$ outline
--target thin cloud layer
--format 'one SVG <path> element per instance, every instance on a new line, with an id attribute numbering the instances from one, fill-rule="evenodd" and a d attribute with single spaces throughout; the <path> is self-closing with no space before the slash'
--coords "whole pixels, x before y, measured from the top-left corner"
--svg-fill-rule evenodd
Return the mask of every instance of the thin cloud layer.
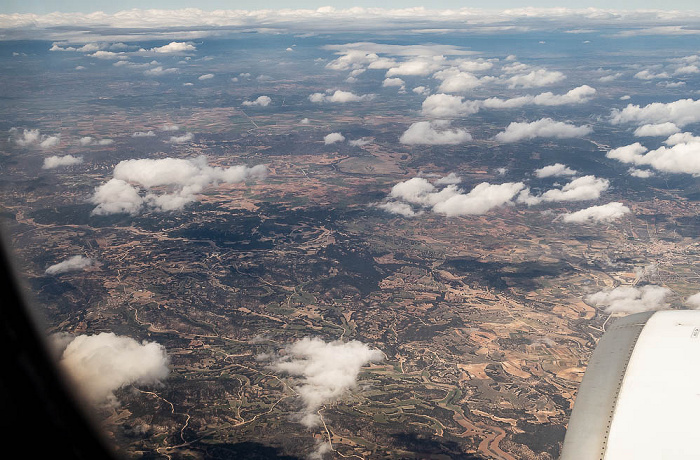
<path id="1" fill-rule="evenodd" d="M 60 167 L 77 165 L 83 163 L 83 158 L 79 156 L 75 157 L 71 155 L 59 156 L 54 155 L 50 157 L 45 158 L 43 164 L 42 169 L 54 169 Z"/>
<path id="2" fill-rule="evenodd" d="M 335 401 L 357 385 L 357 380 L 362 367 L 372 362 L 378 362 L 384 360 L 384 354 L 380 351 L 358 341 L 342 342 L 338 341 L 326 342 L 318 338 L 304 338 L 289 346 L 285 350 L 286 354 L 277 358 L 271 365 L 272 369 L 300 378 L 294 388 L 304 404 L 299 421 L 307 427 L 315 426 L 321 421 L 316 413 L 324 404 Z"/>
<path id="3" fill-rule="evenodd" d="M 159 383 L 169 375 L 169 358 L 163 346 L 154 342 L 139 342 L 132 338 L 109 333 L 101 333 L 96 335 L 81 335 L 74 338 L 60 337 L 55 338 L 56 346 L 62 348 L 60 355 L 59 364 L 68 374 L 78 388 L 79 394 L 94 404 L 100 406 L 114 406 L 119 405 L 114 391 L 131 384 L 150 385 Z"/>
<path id="4" fill-rule="evenodd" d="M 450 124 L 449 121 L 439 120 L 428 122 L 427 121 L 414 123 L 402 134 L 399 140 L 402 144 L 413 145 L 454 145 L 464 143 L 472 140 L 472 136 L 464 129 L 449 129 Z"/>
<path id="5" fill-rule="evenodd" d="M 628 207 L 619 202 L 612 202 L 604 205 L 590 207 L 573 213 L 565 214 L 561 216 L 563 221 L 569 223 L 586 223 L 609 222 L 618 219 L 631 212 Z"/>
<path id="6" fill-rule="evenodd" d="M 221 183 L 239 183 L 249 179 L 261 179 L 267 176 L 267 168 L 263 165 L 258 165 L 251 168 L 242 165 L 228 168 L 214 167 L 209 166 L 205 156 L 190 159 L 177 159 L 173 158 L 129 160 L 123 161 L 115 166 L 112 180 L 96 188 L 90 201 L 97 205 L 91 214 L 104 215 L 122 213 L 137 215 L 144 207 L 159 211 L 170 211 L 181 210 L 188 204 L 196 201 L 196 195 L 200 193 L 207 187 Z M 169 192 L 159 193 L 153 188 L 165 189 Z M 142 194 L 141 186 L 146 193 Z"/>
<path id="7" fill-rule="evenodd" d="M 593 132 L 592 128 L 588 126 L 577 126 L 567 123 L 554 121 L 550 118 L 545 118 L 529 123 L 512 122 L 503 132 L 499 133 L 495 136 L 496 140 L 507 143 L 516 142 L 522 140 L 538 138 L 542 137 L 547 138 L 557 138 L 561 139 L 582 137 Z"/>
<path id="8" fill-rule="evenodd" d="M 50 266 L 45 270 L 45 274 L 50 275 L 55 275 L 75 271 L 80 271 L 93 265 L 94 261 L 90 258 L 80 255 L 75 255 L 59 263 Z"/>
<path id="9" fill-rule="evenodd" d="M 585 300 L 592 305 L 603 310 L 607 313 L 617 313 L 630 314 L 639 312 L 660 310 L 669 307 L 666 299 L 672 292 L 670 289 L 656 285 L 646 285 L 641 287 L 629 286 L 620 286 L 611 290 L 606 290 L 587 296 Z"/>

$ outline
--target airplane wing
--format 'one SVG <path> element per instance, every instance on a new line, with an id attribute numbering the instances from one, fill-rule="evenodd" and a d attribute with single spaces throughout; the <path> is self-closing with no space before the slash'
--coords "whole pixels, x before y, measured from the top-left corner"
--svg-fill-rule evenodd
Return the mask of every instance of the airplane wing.
<path id="1" fill-rule="evenodd" d="M 667 310 L 634 314 L 618 319 L 604 334 L 592 356 L 577 395 L 562 450 L 560 460 L 677 459 L 700 459 L 700 310 Z"/>

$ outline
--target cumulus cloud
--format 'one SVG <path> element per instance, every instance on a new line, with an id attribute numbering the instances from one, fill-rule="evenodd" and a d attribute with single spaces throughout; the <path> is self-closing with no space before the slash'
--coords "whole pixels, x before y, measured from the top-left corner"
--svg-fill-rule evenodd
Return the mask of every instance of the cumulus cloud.
<path id="1" fill-rule="evenodd" d="M 75 157 L 71 155 L 59 156 L 54 156 L 49 157 L 45 158 L 43 164 L 42 169 L 52 169 L 64 166 L 70 166 L 80 164 L 84 161 L 82 157 Z"/>
<path id="2" fill-rule="evenodd" d="M 357 380 L 362 367 L 369 363 L 381 361 L 385 356 L 382 352 L 358 341 L 344 342 L 337 341 L 325 342 L 318 338 L 304 338 L 289 346 L 285 350 L 286 354 L 277 358 L 270 366 L 276 371 L 285 373 L 300 378 L 294 388 L 305 405 L 300 414 L 300 422 L 308 427 L 316 426 L 320 421 L 316 412 L 325 404 L 335 401 L 357 385 Z"/>
<path id="3" fill-rule="evenodd" d="M 207 74 L 199 75 L 198 80 L 202 81 L 206 80 L 213 79 L 215 75 L 211 73 L 209 73 Z"/>
<path id="4" fill-rule="evenodd" d="M 388 69 L 385 75 L 386 77 L 401 76 L 425 76 L 436 71 L 442 66 L 442 61 L 445 59 L 441 56 L 435 56 L 437 57 L 427 58 L 421 57 L 408 60 Z"/>
<path id="5" fill-rule="evenodd" d="M 670 141 L 670 147 L 662 146 L 657 149 L 650 151 L 638 142 L 611 150 L 605 156 L 625 163 L 640 166 L 647 165 L 659 171 L 674 173 L 682 173 L 700 175 L 700 140 L 692 136 L 679 136 Z M 682 142 L 685 138 L 688 142 Z"/>
<path id="6" fill-rule="evenodd" d="M 196 48 L 193 44 L 185 42 L 170 42 L 169 44 L 159 47 L 155 47 L 150 49 L 150 51 L 161 54 L 179 54 L 196 51 Z"/>
<path id="7" fill-rule="evenodd" d="M 118 404 L 115 391 L 130 384 L 147 385 L 160 383 L 169 373 L 169 358 L 163 346 L 154 342 L 139 342 L 132 338 L 111 333 L 101 333 L 96 335 L 79 335 L 72 339 L 62 336 L 56 337 L 54 342 L 60 353 L 59 365 L 65 370 L 79 389 L 78 393 L 97 406 L 114 406 Z"/>
<path id="8" fill-rule="evenodd" d="M 659 124 L 669 122 L 681 127 L 700 121 L 700 100 L 687 99 L 683 99 L 668 103 L 652 103 L 642 107 L 636 105 L 630 104 L 622 110 L 614 109 L 611 113 L 611 120 L 612 124 L 633 123 L 640 125 L 647 124 Z"/>
<path id="9" fill-rule="evenodd" d="M 439 93 L 427 97 L 422 104 L 422 114 L 429 117 L 440 118 L 450 118 L 464 116 L 476 113 L 479 109 L 478 103 L 473 101 L 463 101 L 463 97 Z"/>
<path id="10" fill-rule="evenodd" d="M 354 140 L 349 140 L 348 143 L 350 146 L 357 147 L 362 147 L 371 143 L 371 139 L 367 138 L 362 138 Z"/>
<path id="11" fill-rule="evenodd" d="M 507 143 L 519 141 L 525 139 L 531 139 L 540 137 L 564 139 L 565 138 L 574 138 L 584 136 L 594 131 L 588 126 L 577 126 L 567 123 L 554 121 L 550 118 L 544 118 L 530 123 L 511 122 L 504 132 L 498 133 L 495 137 L 496 140 Z"/>
<path id="12" fill-rule="evenodd" d="M 154 137 L 157 135 L 151 130 L 145 132 L 143 131 L 134 132 L 132 135 L 132 137 L 136 138 L 147 137 Z"/>
<path id="13" fill-rule="evenodd" d="M 168 211 L 181 210 L 188 204 L 196 200 L 196 195 L 202 192 L 206 187 L 220 183 L 238 183 L 250 179 L 263 179 L 267 173 L 267 168 L 263 165 L 258 165 L 251 168 L 242 165 L 225 168 L 209 166 L 206 156 L 190 159 L 177 159 L 173 158 L 128 160 L 122 161 L 114 167 L 113 179 L 96 188 L 90 201 L 97 206 L 91 213 L 98 215 L 122 213 L 136 215 L 146 206 L 158 211 Z M 167 192 L 159 194 L 153 188 L 166 188 Z M 140 187 L 144 187 L 146 192 L 144 196 Z"/>
<path id="14" fill-rule="evenodd" d="M 417 214 L 409 205 L 430 209 L 434 212 L 448 216 L 476 215 L 483 214 L 494 208 L 510 203 L 515 196 L 525 187 L 523 183 L 507 183 L 495 185 L 486 182 L 479 184 L 467 193 L 456 187 L 459 177 L 451 174 L 431 184 L 426 178 L 416 177 L 399 183 L 393 186 L 388 197 L 388 201 L 379 207 L 391 213 L 403 215 L 409 217 Z M 440 190 L 435 185 L 448 185 Z"/>
<path id="15" fill-rule="evenodd" d="M 472 140 L 472 136 L 464 129 L 449 129 L 450 123 L 444 120 L 435 120 L 428 122 L 427 121 L 414 123 L 401 135 L 400 140 L 401 144 L 414 145 L 454 145 L 470 141 Z"/>
<path id="16" fill-rule="evenodd" d="M 535 170 L 535 175 L 539 178 L 554 177 L 569 176 L 577 174 L 577 171 L 574 170 L 561 163 L 555 163 L 555 164 L 546 166 L 542 168 Z"/>
<path id="17" fill-rule="evenodd" d="M 627 171 L 632 177 L 641 178 L 649 178 L 654 176 L 654 174 L 652 171 L 635 168 L 631 168 Z"/>
<path id="18" fill-rule="evenodd" d="M 629 286 L 620 286 L 611 290 L 601 291 L 586 297 L 586 301 L 594 306 L 602 309 L 608 313 L 623 313 L 628 314 L 646 311 L 660 310 L 668 307 L 666 299 L 671 293 L 671 289 L 656 285 L 646 285 L 641 287 Z"/>
<path id="19" fill-rule="evenodd" d="M 488 76 L 479 78 L 469 72 L 462 71 L 455 68 L 450 68 L 436 72 L 433 76 L 435 78 L 442 81 L 437 90 L 446 93 L 460 93 L 468 91 L 480 86 L 487 82 L 495 80 L 495 77 Z"/>
<path id="20" fill-rule="evenodd" d="M 562 81 L 567 77 L 564 74 L 558 71 L 551 71 L 544 69 L 537 69 L 525 74 L 515 75 L 505 80 L 505 81 L 509 88 L 513 89 L 518 87 L 527 88 L 547 86 Z"/>
<path id="21" fill-rule="evenodd" d="M 697 293 L 690 296 L 685 300 L 685 304 L 694 309 L 700 309 L 700 292 Z"/>
<path id="22" fill-rule="evenodd" d="M 309 101 L 316 103 L 330 102 L 331 103 L 338 103 L 359 102 L 371 100 L 376 96 L 373 94 L 358 95 L 347 91 L 337 90 L 332 94 L 314 93 L 309 96 Z"/>
<path id="23" fill-rule="evenodd" d="M 188 132 L 184 134 L 179 136 L 171 136 L 168 141 L 170 143 L 175 144 L 179 144 L 188 142 L 193 140 L 194 136 L 192 132 Z"/>
<path id="24" fill-rule="evenodd" d="M 604 222 L 615 220 L 631 212 L 628 207 L 619 202 L 613 202 L 603 205 L 590 207 L 573 213 L 563 214 L 561 219 L 565 222 L 570 223 Z"/>
<path id="25" fill-rule="evenodd" d="M 176 68 L 165 68 L 161 66 L 158 66 L 151 69 L 144 71 L 144 74 L 148 76 L 158 76 L 176 73 L 179 70 Z"/>
<path id="26" fill-rule="evenodd" d="M 338 132 L 334 132 L 329 134 L 324 137 L 324 144 L 326 145 L 335 144 L 333 143 L 341 142 L 345 140 L 345 138 L 342 134 Z"/>
<path id="27" fill-rule="evenodd" d="M 90 136 L 85 136 L 80 138 L 78 142 L 82 146 L 96 145 L 101 146 L 105 146 L 110 145 L 114 143 L 114 139 L 96 139 Z"/>
<path id="28" fill-rule="evenodd" d="M 434 182 L 436 185 L 451 185 L 460 183 L 463 179 L 455 173 L 453 171 L 446 176 L 445 176 L 438 179 Z"/>
<path id="29" fill-rule="evenodd" d="M 527 105 L 556 106 L 574 104 L 579 104 L 587 102 L 596 94 L 596 90 L 588 85 L 584 85 L 573 89 L 562 95 L 556 95 L 551 92 L 545 92 L 535 96 L 529 95 L 509 99 L 491 98 L 481 101 L 481 105 L 486 108 L 504 109 L 521 107 Z"/>
<path id="30" fill-rule="evenodd" d="M 609 181 L 606 179 L 598 178 L 593 175 L 588 175 L 573 180 L 559 189 L 551 189 L 538 196 L 531 195 L 529 189 L 523 190 L 518 197 L 518 202 L 524 203 L 528 205 L 534 205 L 546 202 L 580 201 L 595 200 L 600 198 L 601 194 L 609 188 Z"/>
<path id="31" fill-rule="evenodd" d="M 20 133 L 20 129 L 14 127 L 9 130 L 10 135 L 9 140 L 20 146 L 25 147 L 36 145 L 42 148 L 49 148 L 57 146 L 60 142 L 61 136 L 60 134 L 54 135 L 41 135 L 40 130 L 38 129 L 22 129 Z"/>
<path id="32" fill-rule="evenodd" d="M 436 203 L 433 207 L 434 212 L 448 216 L 477 215 L 484 214 L 494 208 L 510 203 L 515 196 L 524 188 L 524 184 L 520 182 L 516 183 L 507 183 L 495 185 L 485 182 L 479 184 L 466 194 L 462 193 L 458 193 L 450 197 L 443 201 Z"/>
<path id="33" fill-rule="evenodd" d="M 666 123 L 654 124 L 646 124 L 637 128 L 634 132 L 634 136 L 639 137 L 651 137 L 660 136 L 667 137 L 680 131 L 680 128 L 672 122 L 664 122 Z"/>
<path id="34" fill-rule="evenodd" d="M 633 77 L 642 80 L 665 79 L 671 78 L 669 74 L 665 72 L 655 73 L 649 70 L 643 70 L 636 73 Z"/>
<path id="35" fill-rule="evenodd" d="M 52 265 L 45 270 L 45 274 L 50 275 L 55 275 L 75 271 L 79 271 L 91 266 L 94 264 L 93 260 L 87 257 L 80 255 L 76 255 L 56 264 Z"/>
<path id="36" fill-rule="evenodd" d="M 242 103 L 242 105 L 247 106 L 254 106 L 267 107 L 271 102 L 271 98 L 268 96 L 262 95 L 257 98 L 253 101 L 247 101 L 247 100 Z"/>
<path id="37" fill-rule="evenodd" d="M 405 87 L 405 81 L 400 78 L 387 78 L 383 80 L 382 85 L 384 87 L 399 87 L 400 89 L 404 89 Z"/>
<path id="38" fill-rule="evenodd" d="M 391 214 L 395 214 L 400 215 L 406 217 L 412 217 L 418 214 L 410 205 L 406 203 L 393 201 L 383 203 L 379 204 L 378 203 L 377 207 Z"/>

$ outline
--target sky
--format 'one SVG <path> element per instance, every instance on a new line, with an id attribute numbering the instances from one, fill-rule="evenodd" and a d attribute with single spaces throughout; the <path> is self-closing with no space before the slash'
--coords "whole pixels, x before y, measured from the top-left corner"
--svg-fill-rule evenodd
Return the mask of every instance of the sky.
<path id="1" fill-rule="evenodd" d="M 363 7 L 378 7 L 376 0 L 355 0 L 351 1 L 327 0 L 200 0 L 196 1 L 188 0 L 125 0 L 121 1 L 101 0 L 6 0 L 0 3 L 0 14 L 17 13 L 27 13 L 44 14 L 58 11 L 63 12 L 88 12 L 101 11 L 109 13 L 135 8 L 175 9 L 193 7 L 205 10 L 226 9 L 243 9 L 252 10 L 259 9 L 306 8 L 313 9 L 325 6 L 331 6 L 336 8 Z M 487 8 L 498 9 L 528 7 L 547 7 L 582 8 L 591 7 L 609 9 L 625 9 L 700 10 L 700 3 L 696 0 L 667 0 L 663 2 L 656 0 L 491 0 L 487 2 L 480 0 L 385 0 L 378 4 L 383 8 L 402 8 L 422 6 L 433 9 L 464 8 Z"/>

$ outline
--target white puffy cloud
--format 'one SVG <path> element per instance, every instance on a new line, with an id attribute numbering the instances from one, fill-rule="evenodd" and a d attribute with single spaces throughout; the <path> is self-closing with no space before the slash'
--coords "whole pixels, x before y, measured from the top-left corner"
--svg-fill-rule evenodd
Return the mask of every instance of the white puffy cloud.
<path id="1" fill-rule="evenodd" d="M 159 47 L 154 47 L 149 50 L 156 53 L 165 54 L 179 54 L 196 51 L 196 48 L 193 44 L 185 42 L 170 42 L 169 44 Z"/>
<path id="2" fill-rule="evenodd" d="M 57 146 L 60 142 L 61 136 L 60 134 L 54 135 L 41 135 L 40 130 L 38 129 L 24 129 L 20 132 L 18 128 L 13 127 L 9 131 L 10 136 L 9 140 L 24 148 L 33 145 L 37 145 L 42 148 L 49 148 Z"/>
<path id="3" fill-rule="evenodd" d="M 248 106 L 254 106 L 267 107 L 271 102 L 271 98 L 268 96 L 262 95 L 257 98 L 253 101 L 244 101 L 241 105 Z"/>
<path id="4" fill-rule="evenodd" d="M 418 214 L 409 204 L 401 202 L 393 201 L 389 201 L 384 203 L 378 204 L 377 207 L 391 214 L 401 215 L 405 217 L 412 217 Z"/>
<path id="5" fill-rule="evenodd" d="M 590 207 L 573 213 L 563 214 L 561 219 L 565 222 L 570 223 L 603 222 L 608 222 L 619 218 L 631 212 L 628 207 L 619 202 L 612 202 L 604 205 Z"/>
<path id="6" fill-rule="evenodd" d="M 680 131 L 680 128 L 672 122 L 664 122 L 666 123 L 654 124 L 646 124 L 637 128 L 634 132 L 634 136 L 639 137 L 649 137 L 662 136 L 667 137 Z"/>
<path id="7" fill-rule="evenodd" d="M 555 164 L 546 166 L 542 168 L 535 170 L 535 174 L 537 178 L 555 177 L 568 176 L 577 174 L 577 171 L 574 170 L 561 163 L 555 163 Z"/>
<path id="8" fill-rule="evenodd" d="M 428 121 L 414 123 L 401 135 L 400 140 L 401 144 L 414 145 L 454 145 L 470 141 L 472 137 L 466 130 L 460 129 L 449 129 L 449 122 L 444 120 Z"/>
<path id="9" fill-rule="evenodd" d="M 348 143 L 350 146 L 357 147 L 362 147 L 371 143 L 371 139 L 367 138 L 362 138 L 354 140 L 349 140 Z"/>
<path id="10" fill-rule="evenodd" d="M 179 136 L 171 136 L 168 141 L 170 143 L 175 144 L 179 144 L 188 142 L 193 140 L 194 138 L 194 134 L 190 132 L 188 132 L 184 134 Z"/>
<path id="11" fill-rule="evenodd" d="M 485 182 L 479 184 L 475 187 L 467 194 L 459 193 L 452 196 L 443 201 L 436 203 L 433 207 L 434 212 L 448 216 L 477 215 L 484 214 L 494 208 L 510 203 L 515 196 L 524 188 L 524 184 L 520 182 L 516 183 L 506 183 L 495 185 Z"/>
<path id="12" fill-rule="evenodd" d="M 592 129 L 588 126 L 577 126 L 567 123 L 554 121 L 550 118 L 545 118 L 529 123 L 512 122 L 504 131 L 496 135 L 495 139 L 501 142 L 516 142 L 525 139 L 531 139 L 539 137 L 556 138 L 574 138 L 584 136 L 591 133 Z"/>
<path id="13" fill-rule="evenodd" d="M 401 76 L 425 76 L 436 71 L 442 67 L 444 58 L 441 56 L 428 58 L 420 57 L 402 62 L 395 66 L 388 69 L 385 75 L 386 77 Z"/>
<path id="14" fill-rule="evenodd" d="M 628 172 L 632 177 L 641 178 L 649 178 L 654 176 L 654 175 L 653 171 L 634 168 L 629 168 Z"/>
<path id="15" fill-rule="evenodd" d="M 124 213 L 134 215 L 138 214 L 143 206 L 144 200 L 139 193 L 140 189 L 131 185 L 125 181 L 117 179 L 112 179 L 96 188 L 90 202 L 98 206 L 92 210 L 92 215 L 104 215 Z"/>
<path id="16" fill-rule="evenodd" d="M 700 136 L 695 136 L 691 133 L 687 132 L 681 132 L 683 133 L 678 133 L 671 135 L 668 139 L 664 141 L 665 144 L 671 146 L 683 143 L 700 142 Z"/>
<path id="17" fill-rule="evenodd" d="M 671 122 L 680 127 L 700 121 L 700 100 L 694 100 L 689 98 L 667 103 L 652 103 L 642 107 L 636 105 L 630 104 L 622 110 L 614 109 L 611 114 L 611 122 L 614 124 L 627 123 L 634 123 L 639 125 L 648 124 L 657 124 Z"/>
<path id="18" fill-rule="evenodd" d="M 326 342 L 318 338 L 304 338 L 287 347 L 285 356 L 280 356 L 270 367 L 276 371 L 286 373 L 299 378 L 298 383 L 294 387 L 304 404 L 300 417 L 300 422 L 309 428 L 317 425 L 320 421 L 316 412 L 325 404 L 335 401 L 357 385 L 357 380 L 362 367 L 369 363 L 382 361 L 385 355 L 380 351 L 358 341 L 342 342 L 338 341 Z"/>
<path id="19" fill-rule="evenodd" d="M 337 90 L 332 94 L 314 93 L 309 96 L 309 100 L 312 102 L 317 103 L 329 102 L 334 103 L 361 102 L 371 100 L 376 96 L 372 94 L 357 95 L 351 92 L 339 90 Z"/>
<path id="20" fill-rule="evenodd" d="M 524 203 L 528 205 L 535 205 L 544 202 L 578 201 L 595 200 L 599 198 L 601 194 L 609 188 L 609 181 L 606 179 L 598 178 L 592 175 L 588 175 L 573 180 L 559 189 L 551 189 L 538 196 L 531 195 L 529 189 L 523 190 L 518 197 L 518 202 Z"/>
<path id="21" fill-rule="evenodd" d="M 460 183 L 463 179 L 455 173 L 453 171 L 446 176 L 445 176 L 438 179 L 434 182 L 436 185 L 451 185 Z"/>
<path id="22" fill-rule="evenodd" d="M 238 183 L 250 179 L 263 179 L 267 173 L 267 168 L 263 165 L 258 165 L 251 168 L 241 165 L 228 168 L 210 167 L 205 156 L 190 159 L 177 159 L 173 158 L 128 160 L 123 161 L 115 166 L 112 179 L 96 189 L 90 201 L 98 206 L 91 213 L 99 215 L 122 213 L 137 215 L 145 205 L 160 211 L 180 210 L 189 203 L 196 201 L 196 195 L 202 192 L 206 187 L 220 183 Z M 159 194 L 154 191 L 155 187 L 166 188 L 169 192 Z M 142 197 L 140 186 L 147 191 Z"/>
<path id="23" fill-rule="evenodd" d="M 17 145 L 24 146 L 28 146 L 34 144 L 38 144 L 41 140 L 41 135 L 39 129 L 23 129 L 21 133 L 20 133 L 18 128 L 13 127 L 9 131 L 10 135 L 10 139 L 14 141 Z"/>
<path id="24" fill-rule="evenodd" d="M 136 138 L 145 137 L 154 137 L 157 135 L 151 130 L 145 132 L 143 131 L 134 132 L 132 135 L 132 137 Z"/>
<path id="25" fill-rule="evenodd" d="M 326 145 L 335 144 L 333 143 L 341 142 L 345 140 L 345 138 L 342 134 L 338 132 L 334 132 L 329 134 L 324 137 L 324 144 Z"/>
<path id="26" fill-rule="evenodd" d="M 450 68 L 436 72 L 433 76 L 435 78 L 442 81 L 437 90 L 446 93 L 460 93 L 468 91 L 480 86 L 489 81 L 495 80 L 495 77 L 477 77 L 471 73 L 454 68 Z"/>
<path id="27" fill-rule="evenodd" d="M 429 88 L 428 88 L 424 86 L 418 86 L 414 88 L 411 91 L 417 94 L 425 96 L 429 95 L 430 91 Z"/>
<path id="28" fill-rule="evenodd" d="M 603 309 L 608 313 L 624 313 L 628 314 L 646 311 L 660 310 L 668 307 L 666 300 L 667 296 L 671 294 L 671 290 L 662 286 L 654 285 L 646 285 L 641 287 L 629 286 L 620 286 L 613 289 L 599 292 L 586 297 L 586 301 L 596 307 Z"/>
<path id="29" fill-rule="evenodd" d="M 400 78 L 385 78 L 382 83 L 383 88 L 384 87 L 395 87 L 404 88 L 405 86 L 405 81 Z"/>
<path id="30" fill-rule="evenodd" d="M 203 81 L 207 80 L 212 79 L 216 76 L 215 75 L 211 73 L 207 73 L 207 74 L 200 75 L 198 78 L 198 80 Z"/>
<path id="31" fill-rule="evenodd" d="M 390 201 L 379 207 L 391 213 L 400 214 L 408 217 L 418 214 L 408 205 L 413 205 L 425 208 L 430 208 L 433 212 L 449 216 L 476 215 L 483 214 L 494 208 L 510 203 L 513 199 L 525 186 L 521 183 L 507 183 L 495 185 L 484 182 L 473 188 L 470 192 L 465 193 L 455 185 L 459 182 L 459 177 L 451 174 L 436 181 L 435 185 L 448 185 L 440 190 L 425 178 L 417 177 L 399 183 L 393 186 L 388 198 Z"/>
<path id="32" fill-rule="evenodd" d="M 685 300 L 685 304 L 694 309 L 700 309 L 700 292 L 697 293 L 690 296 Z"/>
<path id="33" fill-rule="evenodd" d="M 160 130 L 163 131 L 167 132 L 178 131 L 180 128 L 177 124 L 167 123 L 161 126 Z"/>
<path id="34" fill-rule="evenodd" d="M 114 143 L 113 139 L 96 139 L 90 136 L 85 136 L 80 138 L 78 142 L 82 146 L 96 145 L 101 146 L 105 146 L 110 145 Z"/>
<path id="35" fill-rule="evenodd" d="M 645 80 L 662 79 L 666 79 L 671 78 L 669 74 L 665 72 L 655 73 L 649 70 L 643 70 L 634 74 L 634 78 Z"/>
<path id="36" fill-rule="evenodd" d="M 50 157 L 45 158 L 43 164 L 42 169 L 52 169 L 64 166 L 70 166 L 80 164 L 84 161 L 82 157 L 75 157 L 71 155 L 59 156 L 54 155 Z"/>
<path id="37" fill-rule="evenodd" d="M 520 87 L 527 88 L 547 86 L 564 80 L 567 77 L 562 73 L 558 71 L 551 71 L 544 69 L 537 69 L 525 74 L 515 75 L 505 80 L 506 83 L 510 89 Z"/>
<path id="38" fill-rule="evenodd" d="M 659 171 L 674 173 L 684 173 L 696 175 L 700 175 L 700 140 L 692 136 L 681 136 L 674 139 L 669 138 L 670 147 L 662 146 L 655 150 L 649 150 L 637 142 L 633 144 L 610 150 L 606 155 L 609 158 L 615 159 L 621 162 L 640 166 L 647 165 Z M 690 139 L 686 142 L 680 141 L 683 139 Z"/>
<path id="39" fill-rule="evenodd" d="M 40 147 L 46 149 L 54 147 L 60 144 L 61 135 L 59 134 L 57 135 L 44 137 L 40 143 L 39 144 Z"/>
<path id="40" fill-rule="evenodd" d="M 477 102 L 471 101 L 463 101 L 463 97 L 439 93 L 427 97 L 422 104 L 422 114 L 429 117 L 442 118 L 450 118 L 468 115 L 478 112 L 479 106 Z"/>
<path id="41" fill-rule="evenodd" d="M 75 271 L 79 271 L 91 266 L 94 264 L 93 260 L 87 257 L 80 255 L 75 255 L 59 263 L 50 266 L 44 271 L 48 275 L 55 275 Z"/>
<path id="42" fill-rule="evenodd" d="M 90 57 L 105 60 L 123 60 L 128 59 L 127 53 L 121 52 L 116 52 L 110 51 L 100 50 L 88 55 Z"/>
<path id="43" fill-rule="evenodd" d="M 509 99 L 491 98 L 487 99 L 481 102 L 482 106 L 488 108 L 517 108 L 527 105 L 556 106 L 572 104 L 579 104 L 587 102 L 596 94 L 596 90 L 588 85 L 583 85 L 569 91 L 562 95 L 556 95 L 551 92 L 545 92 L 535 96 L 529 95 Z"/>
<path id="44" fill-rule="evenodd" d="M 119 404 L 114 392 L 120 388 L 133 384 L 147 385 L 160 383 L 169 373 L 169 358 L 163 346 L 154 342 L 139 342 L 132 338 L 109 333 L 101 333 L 96 335 L 79 335 L 71 340 L 66 337 L 57 337 L 55 343 L 57 347 L 63 348 L 60 354 L 59 364 L 67 373 L 79 390 L 79 394 L 97 406 L 108 405 L 113 406 Z"/>
<path id="45" fill-rule="evenodd" d="M 161 66 L 158 66 L 151 69 L 144 71 L 144 74 L 148 76 L 158 76 L 176 73 L 179 70 L 176 68 L 165 68 Z"/>

